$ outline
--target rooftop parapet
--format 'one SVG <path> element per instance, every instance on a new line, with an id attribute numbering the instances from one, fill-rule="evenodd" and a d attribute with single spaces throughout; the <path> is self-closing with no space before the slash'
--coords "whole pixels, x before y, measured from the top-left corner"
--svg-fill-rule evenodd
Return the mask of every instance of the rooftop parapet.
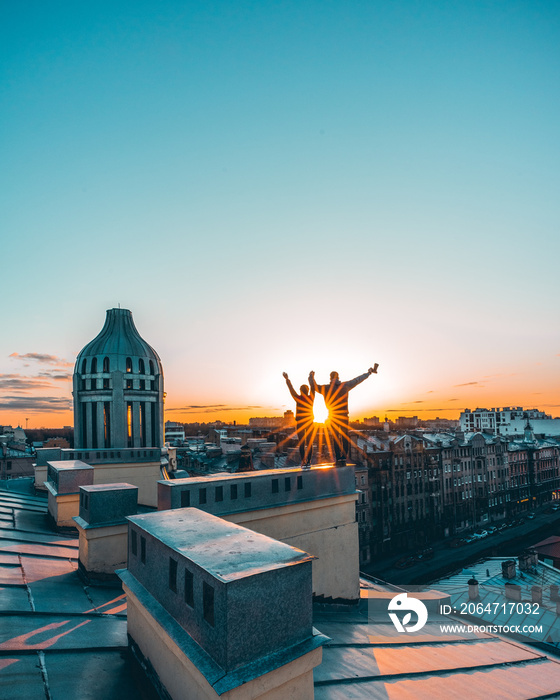
<path id="1" fill-rule="evenodd" d="M 42 466 L 53 460 L 66 462 L 68 461 L 83 460 L 92 465 L 107 463 L 117 463 L 152 462 L 154 461 L 159 462 L 161 457 L 161 448 L 132 449 L 128 448 L 112 449 L 83 449 L 61 448 L 43 448 L 37 450 L 37 465 Z"/>
<path id="2" fill-rule="evenodd" d="M 230 474 L 219 474 L 158 482 L 158 510 L 165 510 L 186 507 L 194 507 L 218 516 L 332 497 L 356 493 L 354 469 L 353 465 L 334 468 L 332 464 L 308 469 L 278 469 Z"/>

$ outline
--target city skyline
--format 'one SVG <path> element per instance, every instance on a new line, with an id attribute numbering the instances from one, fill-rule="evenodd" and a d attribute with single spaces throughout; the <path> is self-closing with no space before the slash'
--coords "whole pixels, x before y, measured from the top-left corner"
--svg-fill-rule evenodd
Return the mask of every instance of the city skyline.
<path id="1" fill-rule="evenodd" d="M 560 415 L 560 334 L 557 321 L 559 188 L 560 10 L 553 2 L 441 4 L 408 1 L 391 5 L 359 2 L 327 6 L 322 3 L 182 3 L 166 0 L 157 6 L 144 2 L 77 6 L 65 1 L 56 6 L 5 4 L 0 13 L 3 129 L 0 138 L 4 164 L 1 178 L 3 331 L 0 335 L 0 423 L 55 427 L 72 423 L 70 377 L 77 352 L 100 331 L 108 307 L 130 308 L 139 331 L 161 356 L 165 374 L 166 420 L 247 420 L 250 416 L 279 414 L 293 406 L 281 374 L 285 370 L 298 387 L 313 369 L 322 383 L 333 369 L 350 380 L 378 361 L 379 373 L 354 391 L 350 400 L 350 416 L 456 417 L 463 408 L 518 405 Z"/>

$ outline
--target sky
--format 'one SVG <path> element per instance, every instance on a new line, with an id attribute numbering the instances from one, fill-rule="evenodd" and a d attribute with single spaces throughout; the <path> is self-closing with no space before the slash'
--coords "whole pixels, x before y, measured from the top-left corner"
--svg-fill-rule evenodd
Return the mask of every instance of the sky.
<path id="1" fill-rule="evenodd" d="M 77 353 L 102 328 L 107 308 L 130 308 L 140 334 L 159 352 L 165 372 L 166 419 L 188 421 L 239 420 L 255 415 L 279 415 L 293 404 L 281 374 L 286 370 L 297 388 L 312 369 L 321 383 L 333 369 L 350 380 L 378 361 L 379 371 L 351 393 L 350 417 L 383 416 L 457 417 L 463 408 L 517 405 L 560 415 L 559 255 L 560 169 L 560 5 L 554 1 L 268 1 L 146 1 L 0 2 L 0 197 L 2 330 L 0 334 L 0 423 L 52 427 L 72 424 L 70 378 Z"/>

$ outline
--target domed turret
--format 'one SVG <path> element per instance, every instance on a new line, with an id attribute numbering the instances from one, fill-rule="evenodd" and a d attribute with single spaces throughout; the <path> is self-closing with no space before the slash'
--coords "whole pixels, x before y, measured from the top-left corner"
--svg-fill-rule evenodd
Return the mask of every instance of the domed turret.
<path id="1" fill-rule="evenodd" d="M 160 358 L 152 347 L 138 334 L 130 310 L 117 308 L 108 310 L 103 330 L 79 352 L 75 366 L 73 382 L 75 447 L 83 449 L 159 447 L 163 446 L 163 371 Z"/>

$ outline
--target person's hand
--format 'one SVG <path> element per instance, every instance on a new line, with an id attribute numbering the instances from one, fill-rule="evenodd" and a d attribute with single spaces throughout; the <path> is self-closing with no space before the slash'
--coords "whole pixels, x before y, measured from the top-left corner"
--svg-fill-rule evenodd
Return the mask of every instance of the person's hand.
<path id="1" fill-rule="evenodd" d="M 288 374 L 285 372 L 282 373 L 284 378 L 287 379 L 288 379 Z"/>

